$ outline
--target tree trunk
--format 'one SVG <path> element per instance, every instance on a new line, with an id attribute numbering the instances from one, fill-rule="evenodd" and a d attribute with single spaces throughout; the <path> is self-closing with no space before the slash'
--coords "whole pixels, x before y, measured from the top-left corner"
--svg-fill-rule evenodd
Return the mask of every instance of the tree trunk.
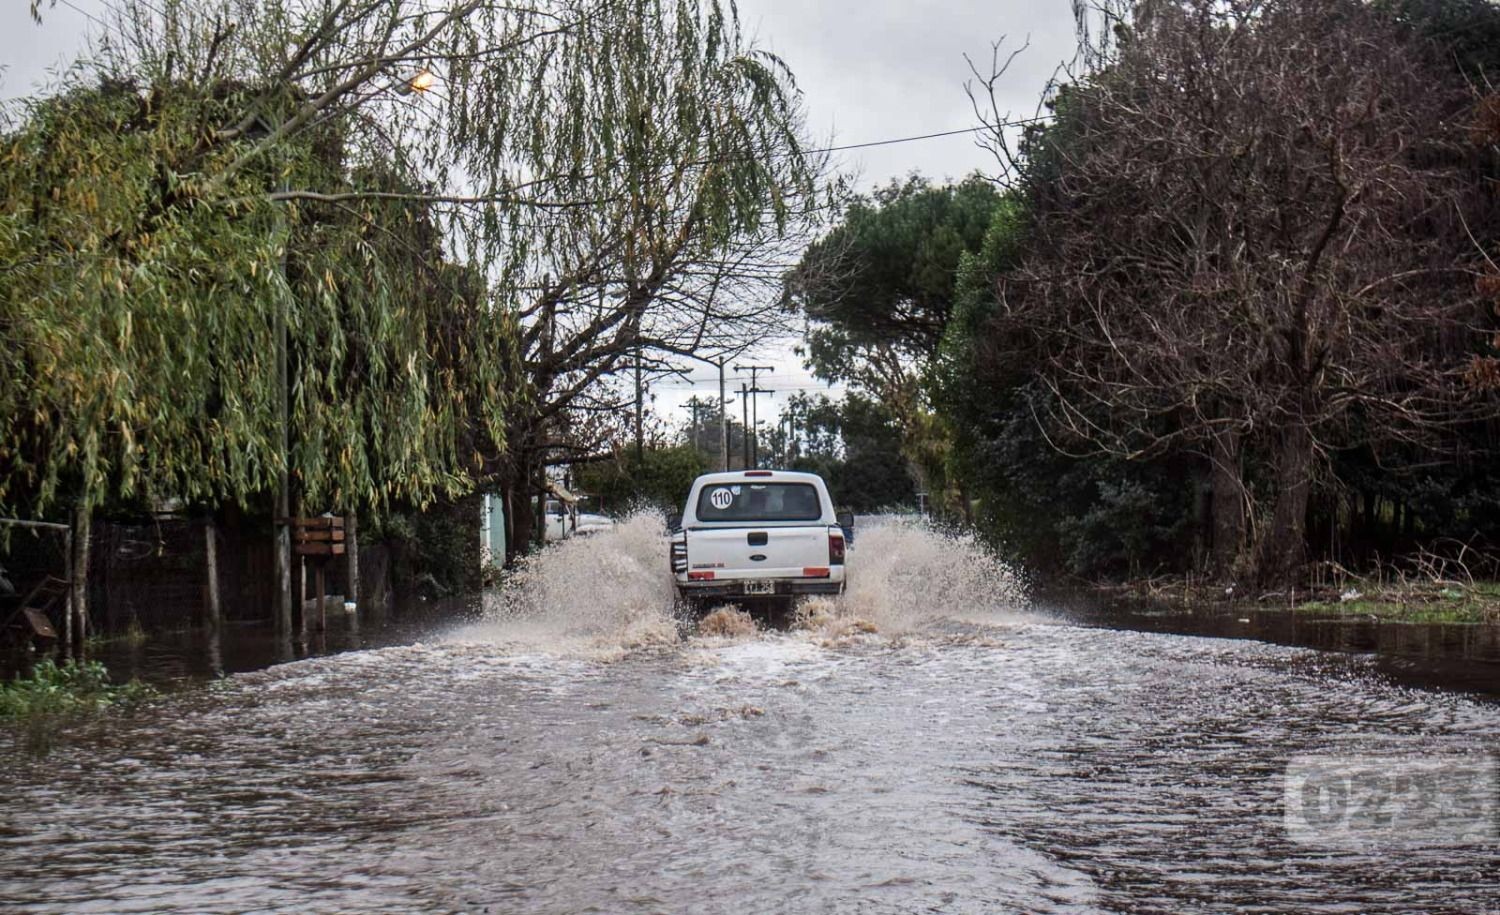
<path id="1" fill-rule="evenodd" d="M 209 515 L 204 524 L 205 552 L 206 601 L 205 625 L 212 632 L 217 632 L 220 628 L 222 620 L 217 554 L 217 530 L 214 518 Z"/>
<path id="2" fill-rule="evenodd" d="M 72 552 L 69 610 L 70 616 L 67 636 L 71 639 L 70 650 L 75 652 L 76 656 L 82 656 L 81 650 L 88 636 L 88 619 L 87 600 L 91 531 L 91 511 L 87 508 L 76 508 L 73 514 L 73 529 L 71 539 Z"/>
<path id="3" fill-rule="evenodd" d="M 516 539 L 517 527 L 515 519 L 513 492 L 513 482 L 507 477 L 499 488 L 502 507 L 501 511 L 502 517 L 504 555 L 503 560 L 506 567 L 512 566 L 516 553 Z"/>
<path id="4" fill-rule="evenodd" d="M 1230 580 L 1246 546 L 1246 520 L 1245 497 L 1241 466 L 1241 438 L 1236 432 L 1219 432 L 1213 436 L 1210 468 L 1212 531 L 1212 572 L 1221 582 Z"/>
<path id="5" fill-rule="evenodd" d="M 975 520 L 972 501 L 969 496 L 967 489 L 960 481 L 956 486 L 965 525 L 970 528 L 974 526 Z"/>
<path id="6" fill-rule="evenodd" d="M 358 524 L 356 510 L 350 509 L 345 517 L 346 555 L 346 589 L 345 600 L 358 607 L 360 593 Z"/>
<path id="7" fill-rule="evenodd" d="M 1268 585 L 1282 585 L 1295 582 L 1303 565 L 1306 547 L 1306 519 L 1311 487 L 1312 457 L 1312 442 L 1310 431 L 1302 423 L 1294 423 L 1285 430 L 1281 443 L 1276 472 L 1277 489 L 1270 529 L 1261 545 L 1258 570 L 1261 583 Z"/>
<path id="8" fill-rule="evenodd" d="M 517 454 L 517 464 L 508 476 L 505 487 L 506 497 L 506 515 L 509 530 L 506 543 L 507 565 L 511 565 L 529 550 L 535 533 L 535 507 L 530 495 L 533 484 L 533 473 L 528 461 Z"/>
<path id="9" fill-rule="evenodd" d="M 546 470 L 544 465 L 538 463 L 536 467 L 534 512 L 535 526 L 535 546 L 540 547 L 545 546 L 547 530 L 546 501 L 547 497 L 546 482 Z"/>

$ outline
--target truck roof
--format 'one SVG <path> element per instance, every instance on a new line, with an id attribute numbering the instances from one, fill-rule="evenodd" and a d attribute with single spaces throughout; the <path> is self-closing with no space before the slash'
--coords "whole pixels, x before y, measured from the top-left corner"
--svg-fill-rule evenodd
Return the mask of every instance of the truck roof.
<path id="1" fill-rule="evenodd" d="M 824 482 L 820 475 L 808 472 L 765 469 L 767 470 L 747 470 L 720 472 L 704 474 L 695 479 L 695 484 L 708 484 L 729 482 L 741 483 L 748 479 L 765 481 L 802 482 Z"/>
<path id="2" fill-rule="evenodd" d="M 743 526 L 749 523 L 759 526 L 781 527 L 830 524 L 836 516 L 826 483 L 820 475 L 806 472 L 760 469 L 705 474 L 696 478 L 688 494 L 682 517 L 693 524 L 711 526 Z M 814 488 L 818 496 L 819 515 L 815 518 L 804 517 L 792 518 L 743 518 L 708 520 L 699 518 L 699 501 L 707 492 L 724 486 L 738 494 L 743 486 L 752 489 L 767 484 L 797 484 Z"/>

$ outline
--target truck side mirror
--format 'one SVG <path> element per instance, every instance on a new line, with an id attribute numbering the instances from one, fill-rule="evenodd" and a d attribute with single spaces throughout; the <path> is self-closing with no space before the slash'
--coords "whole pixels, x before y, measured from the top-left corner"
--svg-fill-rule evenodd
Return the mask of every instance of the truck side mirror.
<path id="1" fill-rule="evenodd" d="M 838 525 L 848 531 L 852 530 L 854 526 L 854 513 L 850 511 L 844 511 L 836 513 L 836 520 Z"/>
<path id="2" fill-rule="evenodd" d="M 670 512 L 666 518 L 666 525 L 669 532 L 674 532 L 680 530 L 682 525 L 682 512 Z"/>

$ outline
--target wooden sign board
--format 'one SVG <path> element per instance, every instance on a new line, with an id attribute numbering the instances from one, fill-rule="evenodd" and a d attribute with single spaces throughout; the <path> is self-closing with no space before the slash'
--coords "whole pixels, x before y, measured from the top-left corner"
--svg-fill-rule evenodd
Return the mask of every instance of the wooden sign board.
<path id="1" fill-rule="evenodd" d="M 300 542 L 294 545 L 295 554 L 303 556 L 326 557 L 344 555 L 347 550 L 344 543 L 317 542 Z"/>
<path id="2" fill-rule="evenodd" d="M 339 516 L 319 516 L 310 518 L 298 517 L 290 520 L 294 528 L 306 530 L 344 530 L 344 518 Z"/>

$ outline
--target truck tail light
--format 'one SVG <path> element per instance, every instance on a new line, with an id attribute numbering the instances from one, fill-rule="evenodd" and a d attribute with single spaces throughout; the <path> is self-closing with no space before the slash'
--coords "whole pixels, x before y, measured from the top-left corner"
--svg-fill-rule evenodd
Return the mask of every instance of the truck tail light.
<path id="1" fill-rule="evenodd" d="M 830 569 L 827 567 L 803 567 L 803 577 L 814 578 L 826 578 L 830 577 Z"/>
<path id="2" fill-rule="evenodd" d="M 829 532 L 828 539 L 829 563 L 833 566 L 840 566 L 845 563 L 846 547 L 844 535 L 841 530 L 834 529 Z"/>
<path id="3" fill-rule="evenodd" d="M 688 575 L 689 581 L 709 581 L 714 580 L 716 574 L 712 571 L 690 571 Z"/>
<path id="4" fill-rule="evenodd" d="M 769 477 L 773 476 L 773 471 L 767 470 L 749 470 L 744 473 L 744 476 L 749 477 Z"/>
<path id="5" fill-rule="evenodd" d="M 674 574 L 687 571 L 688 567 L 687 546 L 686 541 L 674 541 L 671 545 L 671 564 Z"/>

